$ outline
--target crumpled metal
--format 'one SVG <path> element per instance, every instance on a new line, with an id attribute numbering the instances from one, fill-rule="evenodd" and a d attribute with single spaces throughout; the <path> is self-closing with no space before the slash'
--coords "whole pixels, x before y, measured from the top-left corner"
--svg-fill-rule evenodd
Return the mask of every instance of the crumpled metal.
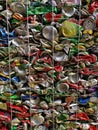
<path id="1" fill-rule="evenodd" d="M 35 1 L 27 0 L 1 0 L 0 3 L 0 130 L 30 130 L 28 129 L 36 130 L 80 130 L 97 130 L 98 122 L 97 124 L 98 116 L 98 111 L 97 113 L 98 103 L 98 51 L 97 53 L 98 48 L 97 44 L 98 38 L 98 28 L 98 15 L 97 4 L 98 4 L 96 0 L 92 1 L 88 0 L 83 1 L 79 0 L 34 0 Z"/>

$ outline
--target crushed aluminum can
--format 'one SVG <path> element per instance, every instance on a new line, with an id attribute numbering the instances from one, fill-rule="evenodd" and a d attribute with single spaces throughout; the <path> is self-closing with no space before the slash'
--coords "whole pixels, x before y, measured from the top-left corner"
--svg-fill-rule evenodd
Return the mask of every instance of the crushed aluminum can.
<path id="1" fill-rule="evenodd" d="M 84 21 L 83 25 L 84 29 L 89 29 L 94 30 L 96 26 L 96 24 L 94 18 L 95 17 L 90 17 Z"/>
<path id="2" fill-rule="evenodd" d="M 42 125 L 34 127 L 34 130 L 40 130 L 38 129 L 43 130 L 48 130 L 48 128 Z"/>
<path id="3" fill-rule="evenodd" d="M 59 83 L 56 88 L 57 88 L 58 91 L 62 93 L 66 93 L 64 92 L 68 91 L 69 87 L 70 86 L 66 83 Z"/>
<path id="4" fill-rule="evenodd" d="M 89 130 L 90 129 L 90 125 L 85 123 L 82 124 L 82 129 L 85 130 Z"/>
<path id="5" fill-rule="evenodd" d="M 9 10 L 5 10 L 1 12 L 1 16 L 2 14 L 6 19 L 10 19 L 12 16 L 13 12 Z"/>
<path id="6" fill-rule="evenodd" d="M 35 115 L 31 118 L 31 123 L 33 123 L 33 124 L 38 126 L 39 125 L 43 123 L 44 121 L 44 117 L 40 115 L 37 114 Z"/>
<path id="7" fill-rule="evenodd" d="M 63 6 L 62 12 L 65 16 L 70 17 L 73 15 L 74 15 L 74 14 L 76 10 L 74 7 L 70 6 L 65 6 L 64 8 Z"/>
<path id="8" fill-rule="evenodd" d="M 22 14 L 25 14 L 26 13 L 26 9 L 24 8 L 26 8 L 24 4 L 20 2 L 12 2 L 10 5 L 10 9 L 14 12 Z"/>
<path id="9" fill-rule="evenodd" d="M 7 111 L 8 107 L 7 109 L 7 104 L 5 103 L 0 102 L 0 109 L 3 110 Z"/>
<path id="10" fill-rule="evenodd" d="M 12 126 L 18 126 L 20 122 L 21 121 L 17 118 L 14 118 L 12 121 Z"/>
<path id="11" fill-rule="evenodd" d="M 62 61 L 68 61 L 68 55 L 67 55 L 63 52 L 58 52 L 54 53 L 53 57 L 55 61 L 61 62 Z"/>
<path id="12" fill-rule="evenodd" d="M 3 130 L 23 130 L 30 130 L 28 129 L 37 130 L 82 130 L 97 130 L 98 123 L 98 113 L 97 111 L 98 105 L 98 44 L 97 46 L 98 38 L 98 2 L 95 0 L 92 1 L 90 0 L 24 0 L 0 0 L 0 129 Z"/>
<path id="13" fill-rule="evenodd" d="M 57 29 L 55 27 L 51 26 L 46 26 L 42 29 L 42 33 L 43 37 L 50 41 L 53 41 L 57 39 L 58 35 Z"/>
<path id="14" fill-rule="evenodd" d="M 69 73 L 69 80 L 73 83 L 77 83 L 79 81 L 79 77 L 78 73 Z"/>
<path id="15" fill-rule="evenodd" d="M 80 5 L 81 4 L 81 0 L 61 0 L 63 3 L 67 3 L 69 5 Z"/>
<path id="16" fill-rule="evenodd" d="M 78 105 L 76 104 L 71 104 L 68 106 L 68 110 L 72 113 L 74 113 L 78 111 L 79 109 Z"/>

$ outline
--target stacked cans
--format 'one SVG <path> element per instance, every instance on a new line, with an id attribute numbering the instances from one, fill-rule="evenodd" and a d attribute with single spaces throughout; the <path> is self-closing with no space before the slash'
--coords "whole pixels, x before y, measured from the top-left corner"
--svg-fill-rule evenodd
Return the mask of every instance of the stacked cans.
<path id="1" fill-rule="evenodd" d="M 98 130 L 98 110 L 97 112 L 98 104 L 98 51 L 97 53 L 98 47 L 97 43 L 98 41 L 98 4 L 97 0 L 87 0 L 83 1 L 79 0 L 0 0 L 0 130 Z"/>

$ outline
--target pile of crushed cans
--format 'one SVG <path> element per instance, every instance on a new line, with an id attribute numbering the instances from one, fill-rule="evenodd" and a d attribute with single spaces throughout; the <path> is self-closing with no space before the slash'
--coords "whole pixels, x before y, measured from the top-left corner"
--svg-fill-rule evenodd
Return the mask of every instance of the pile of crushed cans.
<path id="1" fill-rule="evenodd" d="M 98 57 L 98 0 L 0 0 L 0 130 L 98 130 Z"/>

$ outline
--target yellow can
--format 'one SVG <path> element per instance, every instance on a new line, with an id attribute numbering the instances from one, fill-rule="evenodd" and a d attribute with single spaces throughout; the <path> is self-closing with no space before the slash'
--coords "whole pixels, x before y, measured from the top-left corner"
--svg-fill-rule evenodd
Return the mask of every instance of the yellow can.
<path id="1" fill-rule="evenodd" d="M 61 28 L 60 27 L 61 35 L 62 35 L 66 37 L 70 37 L 68 38 L 73 37 L 77 37 L 80 31 L 80 29 L 78 25 L 74 23 L 67 20 L 63 22 Z"/>

